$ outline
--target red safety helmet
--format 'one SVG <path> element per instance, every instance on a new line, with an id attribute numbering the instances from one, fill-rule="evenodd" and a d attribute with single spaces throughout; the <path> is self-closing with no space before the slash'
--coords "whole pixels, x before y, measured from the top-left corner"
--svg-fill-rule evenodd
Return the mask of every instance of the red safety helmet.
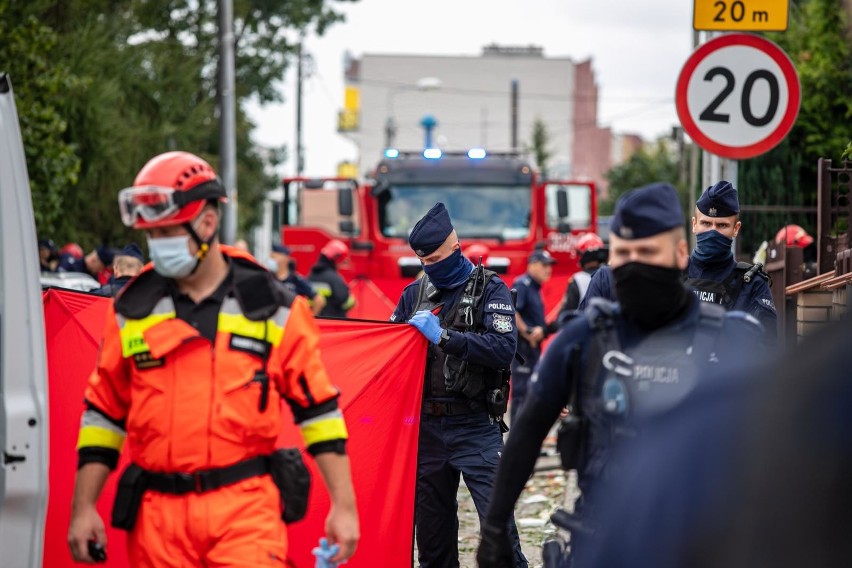
<path id="1" fill-rule="evenodd" d="M 123 223 L 137 229 L 145 229 L 187 223 L 196 217 L 202 210 L 207 200 L 216 199 L 224 201 L 227 195 L 224 187 L 213 169 L 205 160 L 191 153 L 179 151 L 174 151 L 161 154 L 148 161 L 136 176 L 133 186 L 120 191 L 118 199 Z"/>
<path id="2" fill-rule="evenodd" d="M 575 249 L 580 258 L 581 265 L 594 261 L 605 263 L 608 258 L 608 252 L 602 239 L 596 233 L 587 233 L 579 237 L 576 242 Z"/>
<path id="3" fill-rule="evenodd" d="M 480 260 L 484 264 L 488 259 L 490 252 L 490 248 L 486 245 L 479 243 L 473 243 L 464 249 L 463 253 L 465 257 L 475 264 L 479 264 Z"/>
<path id="4" fill-rule="evenodd" d="M 62 255 L 66 254 L 70 255 L 76 259 L 82 259 L 84 255 L 84 251 L 80 245 L 72 242 L 65 245 L 59 250 L 59 254 Z"/>
<path id="5" fill-rule="evenodd" d="M 332 239 L 325 244 L 320 251 L 321 254 L 336 264 L 345 260 L 349 253 L 349 248 L 345 243 L 337 239 Z"/>
<path id="6" fill-rule="evenodd" d="M 786 246 L 804 248 L 813 243 L 814 239 L 800 226 L 794 224 L 790 224 L 779 230 L 775 237 L 775 242 L 779 244 L 786 241 Z"/>
<path id="7" fill-rule="evenodd" d="M 604 243 L 600 237 L 593 233 L 587 233 L 578 238 L 576 245 L 576 249 L 579 254 L 587 251 L 604 248 Z"/>

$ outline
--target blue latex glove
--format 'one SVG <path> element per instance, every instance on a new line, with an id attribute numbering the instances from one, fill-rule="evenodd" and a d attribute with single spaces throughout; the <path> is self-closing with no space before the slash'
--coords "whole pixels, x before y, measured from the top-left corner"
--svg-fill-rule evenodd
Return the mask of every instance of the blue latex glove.
<path id="1" fill-rule="evenodd" d="M 415 327 L 432 343 L 437 345 L 440 340 L 440 336 L 443 330 L 440 326 L 438 317 L 428 310 L 421 310 L 416 312 L 414 316 L 407 322 Z"/>
<path id="2" fill-rule="evenodd" d="M 335 544 L 329 547 L 327 539 L 323 537 L 319 541 L 320 546 L 312 549 L 312 554 L 316 556 L 315 568 L 336 568 L 339 564 L 336 562 L 331 562 L 330 559 L 338 553 L 340 549 L 339 545 Z"/>

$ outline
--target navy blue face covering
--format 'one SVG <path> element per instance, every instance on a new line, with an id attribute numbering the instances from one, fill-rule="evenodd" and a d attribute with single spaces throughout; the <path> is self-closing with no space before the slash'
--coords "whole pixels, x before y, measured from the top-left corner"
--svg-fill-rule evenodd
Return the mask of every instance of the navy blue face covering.
<path id="1" fill-rule="evenodd" d="M 716 262 L 728 259 L 732 257 L 732 247 L 733 239 L 727 237 L 715 230 L 710 230 L 696 235 L 696 246 L 693 253 L 694 257 L 699 261 L 704 262 Z"/>
<path id="2" fill-rule="evenodd" d="M 457 249 L 446 258 L 433 264 L 423 266 L 423 269 L 433 284 L 440 289 L 451 289 L 462 284 L 466 281 L 474 267 L 470 261 L 461 254 L 461 248 Z"/>

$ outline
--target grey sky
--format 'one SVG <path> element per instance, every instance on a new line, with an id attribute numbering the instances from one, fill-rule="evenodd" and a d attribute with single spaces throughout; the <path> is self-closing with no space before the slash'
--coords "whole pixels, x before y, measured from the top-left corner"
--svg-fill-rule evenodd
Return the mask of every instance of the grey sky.
<path id="1" fill-rule="evenodd" d="M 314 59 L 314 73 L 304 84 L 303 135 L 307 175 L 335 174 L 337 162 L 358 156 L 354 144 L 336 133 L 336 119 L 343 100 L 343 53 L 348 50 L 357 57 L 365 53 L 479 55 L 483 46 L 492 43 L 508 45 L 542 45 L 546 56 L 568 56 L 577 62 L 592 57 L 599 85 L 599 122 L 621 132 L 635 132 L 649 138 L 665 133 L 678 122 L 674 105 L 674 88 L 680 68 L 691 52 L 692 1 L 684 0 L 474 0 L 365 0 L 343 7 L 348 20 L 331 28 L 323 38 L 308 37 L 306 49 Z M 287 144 L 291 149 L 295 138 L 295 69 L 290 70 L 281 85 L 286 101 L 281 105 L 251 106 L 250 111 L 258 126 L 254 139 L 261 144 Z M 294 168 L 292 159 L 284 166 L 282 174 L 291 174 Z"/>

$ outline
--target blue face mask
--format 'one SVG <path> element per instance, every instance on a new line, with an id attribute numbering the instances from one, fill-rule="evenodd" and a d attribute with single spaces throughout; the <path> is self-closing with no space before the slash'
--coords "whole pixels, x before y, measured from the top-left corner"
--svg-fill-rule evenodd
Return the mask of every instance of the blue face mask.
<path id="1" fill-rule="evenodd" d="M 460 285 L 465 282 L 474 268 L 471 262 L 463 256 L 459 247 L 447 258 L 433 264 L 423 266 L 423 269 L 433 284 L 440 289 L 451 289 Z"/>
<path id="2" fill-rule="evenodd" d="M 150 255 L 156 272 L 167 278 L 183 278 L 192 274 L 198 264 L 199 259 L 189 253 L 189 235 L 180 235 L 182 236 L 159 238 L 148 238 L 147 241 Z"/>
<path id="3" fill-rule="evenodd" d="M 733 239 L 727 237 L 715 230 L 710 230 L 696 235 L 696 246 L 692 255 L 700 262 L 716 262 L 725 260 L 732 257 L 732 247 Z"/>

